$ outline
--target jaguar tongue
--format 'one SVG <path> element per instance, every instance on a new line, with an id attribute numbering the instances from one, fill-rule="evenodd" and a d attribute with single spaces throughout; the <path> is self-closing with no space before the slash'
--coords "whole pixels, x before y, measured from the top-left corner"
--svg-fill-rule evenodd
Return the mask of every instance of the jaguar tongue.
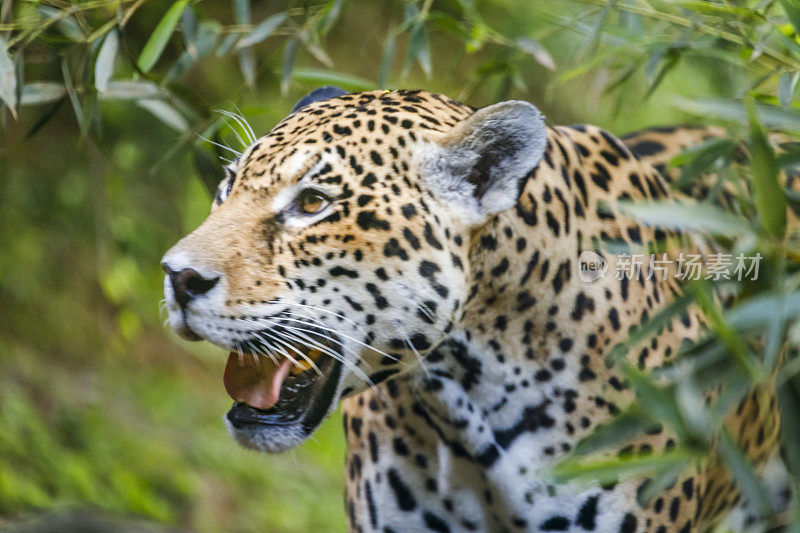
<path id="1" fill-rule="evenodd" d="M 258 409 L 266 410 L 274 406 L 278 402 L 282 385 L 289 373 L 291 363 L 289 359 L 285 357 L 277 366 L 271 359 L 251 356 L 251 354 L 242 354 L 230 352 L 224 375 L 224 385 L 227 392 L 232 399 Z"/>

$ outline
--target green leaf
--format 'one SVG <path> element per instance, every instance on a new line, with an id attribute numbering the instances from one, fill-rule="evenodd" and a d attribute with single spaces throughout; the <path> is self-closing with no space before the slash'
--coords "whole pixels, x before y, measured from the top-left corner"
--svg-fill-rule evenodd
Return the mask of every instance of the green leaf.
<path id="1" fill-rule="evenodd" d="M 704 280 L 691 281 L 690 288 L 695 300 L 703 311 L 713 330 L 729 349 L 734 359 L 754 382 L 760 381 L 763 376 L 763 370 L 756 359 L 752 357 L 747 345 L 741 337 L 740 332 L 736 330 L 722 313 L 712 291 L 710 284 Z"/>
<path id="2" fill-rule="evenodd" d="M 55 23 L 56 28 L 66 37 L 72 41 L 77 42 L 83 42 L 85 36 L 83 31 L 71 15 L 70 17 L 67 10 L 61 10 L 40 4 L 37 8 L 42 14 L 51 19 L 58 19 Z"/>
<path id="3" fill-rule="evenodd" d="M 797 0 L 779 0 L 788 18 L 795 30 L 796 34 L 800 36 L 800 6 L 797 2 Z"/>
<path id="4" fill-rule="evenodd" d="M 139 56 L 137 63 L 138 68 L 143 72 L 149 72 L 155 64 L 163 52 L 180 19 L 182 13 L 188 3 L 188 0 L 177 0 L 169 9 L 160 21 L 145 45 Z"/>
<path id="5" fill-rule="evenodd" d="M 758 508 L 761 516 L 768 516 L 772 514 L 771 504 L 767 495 L 768 494 L 749 461 L 740 448 L 731 437 L 727 431 L 722 431 L 719 436 L 717 448 L 720 456 L 727 465 L 750 504 Z"/>
<path id="6" fill-rule="evenodd" d="M 375 83 L 366 79 L 342 73 L 320 69 L 306 68 L 293 69 L 292 78 L 298 81 L 312 85 L 336 85 L 348 90 L 357 91 L 366 91 L 375 89 Z"/>
<path id="7" fill-rule="evenodd" d="M 644 508 L 654 498 L 661 494 L 676 483 L 687 466 L 687 463 L 678 463 L 673 467 L 668 467 L 661 469 L 653 475 L 643 487 L 641 491 L 637 491 L 637 502 Z"/>
<path id="8" fill-rule="evenodd" d="M 628 442 L 654 425 L 652 419 L 646 416 L 638 406 L 634 406 L 615 417 L 609 422 L 598 427 L 589 435 L 576 444 L 572 452 L 575 456 L 586 455 L 607 450 L 615 446 Z"/>
<path id="9" fill-rule="evenodd" d="M 166 85 L 181 77 L 187 72 L 200 60 L 209 55 L 216 45 L 218 36 L 220 29 L 220 25 L 215 21 L 205 21 L 200 24 L 196 39 L 193 43 L 193 53 L 186 49 L 166 74 L 162 83 Z"/>
<path id="10" fill-rule="evenodd" d="M 426 76 L 430 76 L 432 70 L 428 37 L 424 22 L 421 21 L 414 24 L 409 32 L 409 39 L 405 63 L 403 71 L 403 77 L 407 76 L 411 66 L 415 60 L 419 64 Z"/>
<path id="11" fill-rule="evenodd" d="M 650 97 L 662 83 L 668 73 L 676 67 L 681 56 L 680 49 L 676 48 L 670 48 L 660 65 L 658 71 L 654 74 L 645 94 L 644 98 L 646 99 Z"/>
<path id="12" fill-rule="evenodd" d="M 721 158 L 726 161 L 731 157 L 738 146 L 738 143 L 728 138 L 713 138 L 689 148 L 671 159 L 669 163 L 670 167 L 681 167 L 681 177 L 673 184 L 673 188 L 681 189 L 705 174 L 711 166 Z"/>
<path id="13" fill-rule="evenodd" d="M 525 37 L 521 37 L 514 41 L 517 48 L 533 56 L 539 64 L 550 70 L 555 70 L 556 65 L 551 55 L 545 47 L 538 41 Z"/>
<path id="14" fill-rule="evenodd" d="M 184 132 L 188 131 L 189 127 L 183 116 L 174 108 L 165 102 L 160 100 L 142 99 L 136 102 L 137 105 L 150 112 L 164 123 L 180 132 Z"/>
<path id="15" fill-rule="evenodd" d="M 290 38 L 285 45 L 282 63 L 281 81 L 280 85 L 281 89 L 281 93 L 285 95 L 288 91 L 289 85 L 291 79 L 296 57 L 298 43 L 297 38 Z"/>
<path id="16" fill-rule="evenodd" d="M 783 442 L 785 449 L 786 465 L 789 471 L 795 476 L 800 478 L 800 376 L 796 376 L 782 385 L 779 390 L 779 397 L 781 417 L 781 430 L 784 435 Z"/>
<path id="17" fill-rule="evenodd" d="M 797 86 L 798 80 L 800 76 L 800 71 L 793 73 L 787 72 L 782 74 L 778 83 L 778 94 L 781 105 L 786 109 L 790 109 L 792 104 L 792 99 Z"/>
<path id="18" fill-rule="evenodd" d="M 193 9 L 183 10 L 180 19 L 181 31 L 187 48 L 191 49 L 194 43 L 198 38 L 197 34 L 198 30 L 197 18 Z"/>
<path id="19" fill-rule="evenodd" d="M 81 131 L 85 131 L 86 129 L 84 125 L 84 115 L 82 107 L 75 88 L 72 79 L 66 60 L 63 60 L 61 64 L 64 83 L 71 104 Z"/>
<path id="20" fill-rule="evenodd" d="M 626 378 L 636 391 L 638 403 L 653 419 L 668 425 L 680 435 L 685 435 L 684 425 L 680 410 L 676 402 L 676 398 L 669 388 L 656 385 L 652 379 L 641 371 L 629 364 L 621 364 L 621 368 Z"/>
<path id="21" fill-rule="evenodd" d="M 319 36 L 324 36 L 333 27 L 341 12 L 344 4 L 344 0 L 329 0 L 324 8 L 323 7 L 322 15 L 314 26 L 313 33 Z"/>
<path id="22" fill-rule="evenodd" d="M 623 478 L 644 475 L 651 475 L 658 472 L 681 470 L 687 468 L 696 458 L 695 454 L 683 449 L 677 448 L 671 451 L 660 454 L 623 455 L 619 457 L 584 460 L 565 460 L 555 466 L 550 473 L 556 482 L 566 482 L 574 480 L 581 480 L 590 482 L 613 483 Z"/>
<path id="23" fill-rule="evenodd" d="M 728 324 L 737 331 L 752 331 L 763 332 L 771 322 L 775 320 L 775 309 L 781 309 L 781 317 L 788 319 L 795 319 L 800 317 L 800 291 L 795 291 L 785 294 L 770 292 L 763 292 L 740 303 L 726 313 L 725 317 Z"/>
<path id="24" fill-rule="evenodd" d="M 316 59 L 325 66 L 329 68 L 333 68 L 333 61 L 328 55 L 322 47 L 312 42 L 305 40 L 304 39 L 303 43 L 306 50 Z"/>
<path id="25" fill-rule="evenodd" d="M 237 42 L 239 38 L 239 34 L 231 33 L 224 38 L 214 54 L 218 57 L 222 57 L 232 50 L 234 46 Z"/>
<path id="26" fill-rule="evenodd" d="M 287 19 L 287 12 L 282 12 L 269 17 L 254 27 L 252 31 L 241 39 L 237 44 L 237 48 L 241 48 L 248 47 L 261 42 L 273 34 L 276 29 Z"/>
<path id="27" fill-rule="evenodd" d="M 751 101 L 748 107 L 748 113 L 750 125 L 750 135 L 749 144 L 751 155 L 753 198 L 761 224 L 768 234 L 776 238 L 780 238 L 785 234 L 786 220 L 786 196 L 783 188 L 779 182 L 779 170 L 774 151 L 756 116 L 755 106 Z"/>
<path id="28" fill-rule="evenodd" d="M 137 81 L 113 81 L 108 83 L 106 91 L 99 96 L 105 99 L 137 99 L 158 97 L 161 91 L 158 86 L 151 82 Z"/>
<path id="29" fill-rule="evenodd" d="M 720 99 L 688 99 L 675 96 L 673 106 L 687 113 L 743 124 L 748 123 L 748 117 L 746 109 L 739 101 Z M 788 110 L 776 106 L 756 105 L 756 110 L 759 121 L 765 126 L 784 131 L 800 133 L 800 112 L 794 109 Z"/>
<path id="30" fill-rule="evenodd" d="M 25 135 L 25 140 L 30 139 L 38 133 L 57 113 L 64 101 L 64 98 L 58 100 L 41 114 L 35 123 Z"/>
<path id="31" fill-rule="evenodd" d="M 256 57 L 252 49 L 246 48 L 238 49 L 237 56 L 239 67 L 246 84 L 251 88 L 255 88 L 256 76 Z M 233 4 L 234 10 L 234 17 L 237 23 L 241 25 L 249 25 L 251 22 L 251 8 L 249 0 L 235 0 Z"/>
<path id="32" fill-rule="evenodd" d="M 255 54 L 253 50 L 249 48 L 245 48 L 240 50 L 239 50 L 237 54 L 239 66 L 246 84 L 253 89 L 256 83 L 256 63 L 257 63 Z"/>
<path id="33" fill-rule="evenodd" d="M 10 110 L 13 116 L 16 118 L 17 95 L 17 82 L 15 63 L 7 51 L 6 44 L 0 36 L 0 98 Z"/>
<path id="34" fill-rule="evenodd" d="M 626 356 L 633 347 L 651 339 L 655 335 L 669 325 L 678 315 L 684 311 L 691 302 L 691 298 L 685 294 L 674 299 L 643 324 L 631 331 L 625 340 L 615 345 L 607 357 L 608 362 L 613 364 Z"/>
<path id="35" fill-rule="evenodd" d="M 787 170 L 800 165 L 800 143 L 785 143 L 779 146 L 784 151 L 778 154 L 777 155 L 777 162 L 780 167 Z"/>
<path id="36" fill-rule="evenodd" d="M 250 24 L 250 4 L 249 0 L 234 0 L 233 4 L 234 12 L 234 17 L 237 23 L 238 24 L 243 25 Z"/>
<path id="37" fill-rule="evenodd" d="M 23 86 L 20 101 L 20 105 L 26 106 L 29 105 L 39 105 L 54 102 L 62 98 L 66 95 L 66 90 L 64 86 L 60 84 L 51 82 L 30 82 Z"/>
<path id="38" fill-rule="evenodd" d="M 378 88 L 385 88 L 388 80 L 395 57 L 396 35 L 393 31 L 387 37 L 384 43 L 378 79 Z"/>
<path id="39" fill-rule="evenodd" d="M 716 235 L 733 236 L 742 236 L 751 234 L 752 230 L 746 222 L 734 215 L 715 206 L 707 204 L 685 204 L 672 201 L 665 202 L 620 202 L 619 206 L 622 212 L 627 214 L 648 225 L 666 229 L 677 229 L 703 232 Z"/>
<path id="40" fill-rule="evenodd" d="M 97 57 L 95 64 L 95 87 L 100 92 L 104 92 L 107 88 L 114 71 L 114 66 L 119 47 L 119 37 L 117 31 L 110 31 L 104 40 Z"/>

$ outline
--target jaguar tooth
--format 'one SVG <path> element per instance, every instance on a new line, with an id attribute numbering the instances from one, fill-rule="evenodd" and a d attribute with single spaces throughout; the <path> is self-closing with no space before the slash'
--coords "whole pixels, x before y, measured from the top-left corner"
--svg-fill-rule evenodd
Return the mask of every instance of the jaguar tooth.
<path id="1" fill-rule="evenodd" d="M 314 364 L 322 354 L 321 350 L 315 348 L 311 348 L 307 350 L 304 350 L 305 357 L 296 357 L 298 363 L 292 366 L 290 373 L 295 376 L 312 368 L 313 368 Z"/>
<path id="2" fill-rule="evenodd" d="M 303 372 L 312 368 L 312 362 L 308 361 L 304 359 L 298 359 L 296 364 L 292 367 L 290 371 L 292 375 L 297 375 Z"/>

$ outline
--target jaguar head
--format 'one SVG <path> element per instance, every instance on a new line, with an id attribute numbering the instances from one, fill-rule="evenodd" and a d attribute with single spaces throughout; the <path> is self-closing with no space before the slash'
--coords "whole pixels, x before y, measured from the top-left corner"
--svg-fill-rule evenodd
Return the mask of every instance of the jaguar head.
<path id="1" fill-rule="evenodd" d="M 344 94 L 327 89 L 307 96 L 288 117 L 243 152 L 220 185 L 208 219 L 169 250 L 162 260 L 170 326 L 187 340 L 206 340 L 229 351 L 223 384 L 235 403 L 225 417 L 231 433 L 243 446 L 277 453 L 299 444 L 314 431 L 339 400 L 413 369 L 457 324 L 476 281 L 471 276 L 469 255 L 472 231 L 491 216 L 514 206 L 521 183 L 542 157 L 546 139 L 542 117 L 530 103 L 505 102 L 476 111 L 439 95 L 415 91 Z"/>

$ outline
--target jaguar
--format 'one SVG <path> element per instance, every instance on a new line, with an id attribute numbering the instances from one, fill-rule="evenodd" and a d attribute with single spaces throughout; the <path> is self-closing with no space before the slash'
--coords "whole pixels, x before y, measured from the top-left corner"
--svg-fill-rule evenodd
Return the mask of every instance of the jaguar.
<path id="1" fill-rule="evenodd" d="M 348 92 L 329 86 L 310 93 L 266 135 L 254 141 L 226 170 L 207 219 L 166 253 L 162 263 L 170 326 L 186 340 L 206 340 L 230 352 L 222 381 L 234 404 L 224 418 L 231 435 L 242 446 L 270 453 L 283 452 L 303 442 L 340 403 L 347 444 L 345 505 L 351 531 L 593 531 L 631 533 L 638 531 L 705 531 L 743 500 L 735 482 L 718 460 L 690 467 L 646 503 L 636 497 L 652 480 L 645 474 L 610 483 L 557 481 L 546 473 L 575 448 L 576 444 L 636 399 L 618 364 L 607 364 L 607 355 L 637 327 L 683 293 L 676 276 L 613 276 L 620 258 L 605 248 L 608 242 L 644 249 L 681 235 L 637 222 L 621 210 L 621 202 L 684 201 L 689 197 L 671 187 L 676 175 L 665 165 L 674 155 L 720 133 L 712 128 L 655 128 L 618 138 L 595 126 L 548 126 L 535 105 L 511 100 L 476 109 L 442 95 L 416 90 Z M 774 450 L 779 421 L 774 392 L 768 388 L 752 392 L 725 422 L 752 462 L 763 464 Z M 642 344 L 631 347 L 626 360 L 644 373 L 669 363 L 685 343 L 697 340 L 707 325 L 701 310 L 691 307 Z M 617 453 L 658 453 L 674 448 L 677 436 L 662 424 L 633 439 Z M 579 255 L 588 249 L 601 258 L 609 271 L 588 282 L 580 275 Z"/>

